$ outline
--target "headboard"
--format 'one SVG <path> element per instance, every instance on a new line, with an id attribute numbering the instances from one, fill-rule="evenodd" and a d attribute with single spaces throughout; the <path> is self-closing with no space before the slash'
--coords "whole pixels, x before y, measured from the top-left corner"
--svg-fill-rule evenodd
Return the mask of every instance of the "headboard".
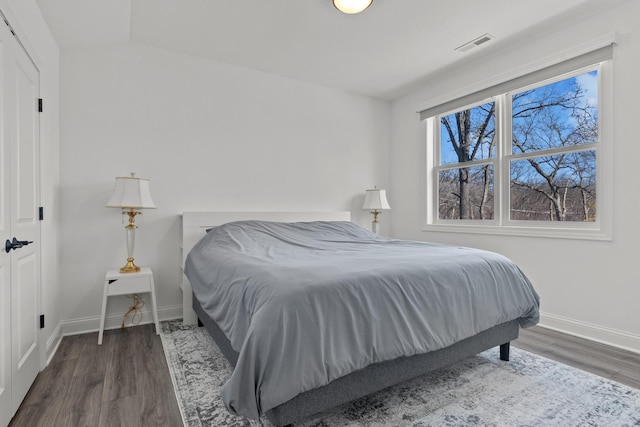
<path id="1" fill-rule="evenodd" d="M 318 212 L 279 212 L 275 211 L 261 212 L 240 212 L 220 211 L 206 212 L 202 211 L 196 212 L 185 211 L 181 216 L 182 223 L 180 241 L 180 278 L 179 285 L 183 293 L 183 324 L 195 324 L 197 320 L 196 315 L 192 308 L 192 292 L 190 283 L 183 273 L 184 263 L 189 252 L 193 247 L 205 234 L 207 228 L 224 224 L 230 222 L 244 220 L 260 220 L 282 222 L 334 221 L 350 221 L 350 212 L 346 211 Z"/>

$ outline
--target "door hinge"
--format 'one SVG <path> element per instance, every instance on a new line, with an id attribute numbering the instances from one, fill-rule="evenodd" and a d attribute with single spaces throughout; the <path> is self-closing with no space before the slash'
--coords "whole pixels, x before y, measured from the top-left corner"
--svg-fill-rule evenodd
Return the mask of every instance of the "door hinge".
<path id="1" fill-rule="evenodd" d="M 39 207 L 39 219 L 40 221 L 44 220 L 44 209 L 43 207 Z"/>
<path id="2" fill-rule="evenodd" d="M 45 315 L 43 314 L 41 315 L 40 316 L 40 329 L 43 329 L 45 326 Z"/>
<path id="3" fill-rule="evenodd" d="M 38 100 L 38 112 L 43 112 L 43 100 L 44 99 L 40 98 Z"/>

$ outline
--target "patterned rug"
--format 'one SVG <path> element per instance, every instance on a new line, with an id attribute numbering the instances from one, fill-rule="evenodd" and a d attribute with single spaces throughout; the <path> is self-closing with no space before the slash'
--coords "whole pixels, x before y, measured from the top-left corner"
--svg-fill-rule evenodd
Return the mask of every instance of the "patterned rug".
<path id="1" fill-rule="evenodd" d="M 355 401 L 298 423 L 296 427 L 321 427 L 334 426 L 347 427 L 410 426 L 414 427 L 471 426 L 640 426 L 640 391 L 512 347 L 510 362 L 499 361 L 498 349 L 489 350 L 467 360 Z M 189 427 L 214 426 L 272 426 L 266 418 L 260 422 L 248 421 L 227 413 L 217 391 L 231 374 L 231 367 L 204 328 L 182 325 L 181 321 L 162 322 L 161 337 L 185 426 Z"/>

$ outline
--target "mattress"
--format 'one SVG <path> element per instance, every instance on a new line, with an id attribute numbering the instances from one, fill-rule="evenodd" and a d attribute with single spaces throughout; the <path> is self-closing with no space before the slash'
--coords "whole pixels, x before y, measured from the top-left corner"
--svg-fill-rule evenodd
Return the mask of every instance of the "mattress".
<path id="1" fill-rule="evenodd" d="M 189 253 L 185 266 L 185 273 L 202 308 L 220 327 L 239 356 L 232 376 L 221 389 L 221 396 L 229 411 L 252 419 L 302 393 L 322 386 L 371 364 L 441 349 L 505 322 L 517 319 L 523 328 L 538 323 L 539 298 L 529 280 L 516 265 L 501 255 L 476 249 L 383 238 L 348 222 L 277 223 L 260 221 L 242 221 L 223 225 L 210 231 Z"/>

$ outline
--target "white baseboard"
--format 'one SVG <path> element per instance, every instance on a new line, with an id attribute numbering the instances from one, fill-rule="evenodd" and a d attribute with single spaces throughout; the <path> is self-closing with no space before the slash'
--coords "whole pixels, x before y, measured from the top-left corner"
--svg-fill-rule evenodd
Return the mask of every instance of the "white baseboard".
<path id="1" fill-rule="evenodd" d="M 540 322 L 539 326 L 555 330 L 586 339 L 616 347 L 636 353 L 640 353 L 640 336 L 626 332 L 600 326 L 548 313 L 540 312 Z"/>
<path id="2" fill-rule="evenodd" d="M 44 366 L 48 366 L 57 350 L 63 338 L 62 333 L 62 322 L 59 322 L 49 338 L 46 343 L 45 351 L 45 355 L 46 365 Z"/>
<path id="3" fill-rule="evenodd" d="M 90 317 L 80 318 L 66 320 L 61 322 L 62 326 L 61 328 L 62 336 L 74 335 L 86 333 L 98 332 L 100 324 L 100 316 L 94 316 Z M 173 306 L 163 307 L 158 308 L 157 312 L 159 321 L 170 320 L 182 318 L 182 305 L 177 305 Z M 121 327 L 122 318 L 121 314 L 107 316 L 105 320 L 105 330 L 114 329 Z M 153 323 L 153 315 L 150 309 L 142 309 L 143 319 L 139 324 L 146 324 Z M 129 321 L 125 326 L 127 327 L 132 326 Z"/>
<path id="4" fill-rule="evenodd" d="M 541 320 L 539 326 L 609 345 L 640 354 L 640 335 L 633 334 L 580 321 L 548 313 L 540 312 Z M 94 332 L 99 330 L 100 316 L 64 320 L 60 322 L 47 342 L 46 351 L 47 365 L 55 353 L 63 336 Z M 160 321 L 182 318 L 182 304 L 173 306 L 158 308 L 158 317 Z M 122 314 L 107 316 L 105 323 L 105 330 L 119 328 L 122 320 Z M 143 320 L 141 324 L 153 323 L 153 316 L 150 310 L 143 310 Z"/>

